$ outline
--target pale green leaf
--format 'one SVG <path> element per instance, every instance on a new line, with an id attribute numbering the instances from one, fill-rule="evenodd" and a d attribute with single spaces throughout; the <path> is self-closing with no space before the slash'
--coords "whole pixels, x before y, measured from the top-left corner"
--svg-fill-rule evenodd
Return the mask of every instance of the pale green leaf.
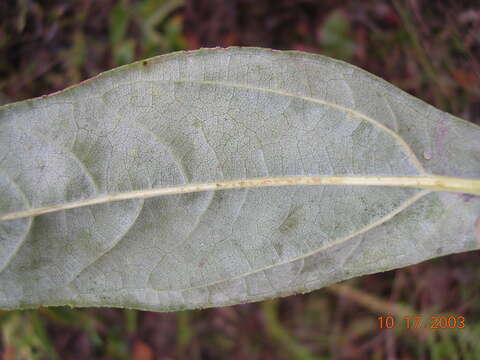
<path id="1" fill-rule="evenodd" d="M 480 128 L 436 109 L 356 67 L 318 55 L 247 48 L 229 48 L 174 53 L 121 67 L 54 95 L 0 107 L 0 306 L 5 309 L 67 304 L 79 306 L 118 306 L 163 311 L 234 304 L 308 291 L 351 277 L 402 267 L 438 256 L 480 248 Z"/>

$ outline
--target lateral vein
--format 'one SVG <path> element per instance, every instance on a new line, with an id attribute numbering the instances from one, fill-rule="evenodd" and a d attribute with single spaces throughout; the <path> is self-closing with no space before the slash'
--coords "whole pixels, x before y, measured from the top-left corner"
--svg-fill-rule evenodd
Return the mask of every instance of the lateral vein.
<path id="1" fill-rule="evenodd" d="M 174 83 L 196 83 L 210 85 L 214 85 L 259 91 L 276 94 L 283 96 L 296 98 L 330 107 L 344 112 L 358 118 L 362 119 L 379 128 L 390 136 L 394 138 L 396 142 L 400 145 L 418 170 L 423 175 L 427 175 L 427 172 L 416 155 L 406 141 L 394 131 L 390 129 L 386 126 L 366 115 L 358 111 L 335 103 L 303 95 L 291 93 L 285 91 L 266 88 L 243 84 L 237 84 L 219 81 L 197 80 L 192 80 L 173 80 Z"/>
<path id="2" fill-rule="evenodd" d="M 327 244 L 302 255 L 284 260 L 264 267 L 247 272 L 228 278 L 188 288 L 179 289 L 179 291 L 185 291 L 203 288 L 221 284 L 230 281 L 245 278 L 245 277 L 283 265 L 308 258 L 333 247 L 338 246 L 357 236 L 364 234 L 373 229 L 387 222 L 400 213 L 431 192 L 431 190 L 424 190 L 415 194 L 415 195 L 408 199 L 390 213 L 358 230 L 350 234 L 332 241 Z M 154 289 L 159 292 L 168 292 L 173 290 L 162 290 Z"/>

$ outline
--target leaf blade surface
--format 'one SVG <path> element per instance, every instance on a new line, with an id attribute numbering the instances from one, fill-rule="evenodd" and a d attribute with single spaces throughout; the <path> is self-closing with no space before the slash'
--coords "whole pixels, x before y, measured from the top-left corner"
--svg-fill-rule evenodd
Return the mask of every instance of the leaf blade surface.
<path id="1" fill-rule="evenodd" d="M 4 201 L 0 203 L 0 216 L 24 210 L 57 207 L 54 212 L 0 222 L 2 240 L 1 307 L 10 308 L 62 304 L 132 307 L 162 311 L 224 305 L 307 291 L 347 278 L 412 264 L 436 256 L 478 248 L 480 241 L 475 235 L 475 222 L 480 213 L 480 197 L 403 186 L 337 185 L 246 187 L 248 180 L 299 178 L 411 178 L 427 180 L 442 176 L 474 183 L 480 176 L 480 128 L 433 108 L 359 69 L 339 61 L 303 53 L 233 48 L 166 55 L 119 68 L 55 95 L 0 108 L 0 147 L 5 155 L 0 158 L 0 190 Z M 135 196 L 118 201 L 109 201 L 117 194 L 140 194 L 157 189 L 189 187 L 198 184 L 213 184 L 213 189 L 149 198 Z M 103 198 L 103 203 L 64 210 L 62 205 Z M 220 189 L 227 182 L 239 182 L 237 188 Z"/>

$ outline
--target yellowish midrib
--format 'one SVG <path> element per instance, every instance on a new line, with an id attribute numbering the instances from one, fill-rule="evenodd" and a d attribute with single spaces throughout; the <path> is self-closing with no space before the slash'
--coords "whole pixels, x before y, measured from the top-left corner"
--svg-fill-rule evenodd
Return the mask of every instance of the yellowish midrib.
<path id="1" fill-rule="evenodd" d="M 3 221 L 40 215 L 65 210 L 117 201 L 139 199 L 146 199 L 160 196 L 210 191 L 234 189 L 285 186 L 304 186 L 325 185 L 348 186 L 373 186 L 404 187 L 480 195 L 480 180 L 439 176 L 288 176 L 286 177 L 268 177 L 201 183 L 137 190 L 101 195 L 91 198 L 73 201 L 66 203 L 12 212 L 0 216 L 0 221 Z"/>

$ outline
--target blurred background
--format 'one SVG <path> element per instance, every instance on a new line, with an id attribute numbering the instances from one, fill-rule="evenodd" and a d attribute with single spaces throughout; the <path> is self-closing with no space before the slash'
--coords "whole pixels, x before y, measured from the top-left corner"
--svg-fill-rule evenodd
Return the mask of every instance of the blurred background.
<path id="1" fill-rule="evenodd" d="M 351 0 L 65 0 L 0 0 L 0 103 L 16 101 L 54 92 L 111 68 L 140 59 L 174 51 L 203 47 L 250 46 L 300 50 L 323 54 L 350 62 L 367 70 L 441 109 L 480 124 L 480 5 L 478 1 L 456 0 L 401 0 L 395 1 Z M 444 257 L 399 270 L 358 278 L 304 295 L 298 295 L 271 301 L 198 311 L 159 313 L 107 308 L 95 309 L 48 308 L 29 311 L 0 312 L 1 352 L 3 359 L 384 359 L 480 359 L 480 251 Z M 427 324 L 431 314 L 465 316 L 464 329 L 408 329 L 400 325 L 404 316 L 420 315 Z M 391 329 L 380 328 L 378 316 L 396 316 L 398 326 Z"/>

